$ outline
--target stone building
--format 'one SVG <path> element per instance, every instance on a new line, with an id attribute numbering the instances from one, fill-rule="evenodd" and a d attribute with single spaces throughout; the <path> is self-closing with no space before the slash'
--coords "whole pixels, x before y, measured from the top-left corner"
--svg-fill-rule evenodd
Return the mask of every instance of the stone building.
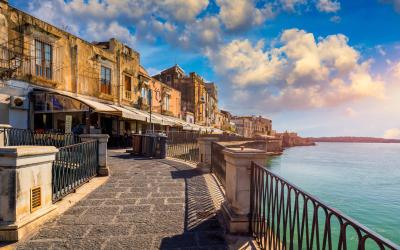
<path id="1" fill-rule="evenodd" d="M 180 66 L 176 65 L 164 70 L 160 74 L 153 76 L 158 80 L 168 85 L 181 91 L 181 109 L 183 118 L 188 122 L 192 122 L 204 126 L 212 126 L 215 122 L 216 114 L 218 107 L 217 89 L 214 83 L 206 83 L 203 78 L 193 71 L 188 76 Z"/>
<path id="2" fill-rule="evenodd" d="M 150 109 L 150 98 L 151 100 L 151 106 L 152 112 L 169 116 L 180 118 L 181 116 L 181 92 L 174 88 L 154 78 L 150 77 L 146 70 L 141 66 L 139 72 L 139 74 L 141 94 L 139 98 L 140 101 L 138 102 L 141 109 L 149 111 Z"/>
<path id="3" fill-rule="evenodd" d="M 262 136 L 271 135 L 272 127 L 272 122 L 270 119 L 264 118 L 260 116 L 234 116 L 236 117 L 232 117 L 231 121 L 235 124 L 236 128 L 236 133 L 237 133 L 242 136 L 248 138 L 252 138 L 258 136 Z"/>
<path id="4" fill-rule="evenodd" d="M 169 118 L 169 116 L 179 117 L 181 104 L 179 91 L 151 78 L 140 65 L 140 56 L 138 52 L 115 39 L 103 42 L 88 42 L 19 10 L 9 5 L 7 1 L 0 0 L 0 109 L 2 113 L 0 117 L 0 123 L 8 123 L 15 127 L 42 130 L 54 129 L 69 132 L 101 132 L 113 135 L 119 135 L 129 132 L 140 132 L 149 127 L 150 122 L 157 125 L 162 129 L 177 126 L 182 127 L 182 123 Z M 160 90 L 161 103 L 154 99 L 154 110 L 159 116 L 151 117 L 147 109 L 138 109 L 143 99 L 143 81 L 147 76 L 151 82 L 150 86 L 153 91 Z"/>
<path id="5" fill-rule="evenodd" d="M 212 82 L 205 83 L 205 85 L 207 90 L 207 94 L 208 100 L 206 100 L 207 105 L 206 108 L 206 124 L 209 126 L 215 126 L 217 122 L 216 120 L 217 118 L 217 113 L 219 112 L 218 107 L 218 92 L 217 85 Z"/>

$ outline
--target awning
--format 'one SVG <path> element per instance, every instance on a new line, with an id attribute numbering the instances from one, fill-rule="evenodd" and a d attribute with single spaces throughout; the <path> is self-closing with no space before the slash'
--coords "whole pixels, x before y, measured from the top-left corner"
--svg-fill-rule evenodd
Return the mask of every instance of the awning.
<path id="1" fill-rule="evenodd" d="M 122 106 L 124 107 L 114 105 L 110 105 L 114 108 L 120 111 L 121 111 L 121 116 L 124 118 L 129 119 L 142 121 L 146 121 L 148 117 L 138 112 L 136 112 L 136 110 L 132 108 L 133 109 L 128 109 L 128 107 Z"/>
<path id="2" fill-rule="evenodd" d="M 91 100 L 87 98 L 80 96 L 66 95 L 68 96 L 77 100 L 78 100 L 87 105 L 91 108 L 96 112 L 101 113 L 106 113 L 119 114 L 121 111 L 111 106 L 113 106 L 113 105 L 102 103 L 97 101 Z"/>
<path id="3" fill-rule="evenodd" d="M 160 121 L 160 123 L 159 124 L 167 126 L 175 126 L 176 124 L 176 123 L 171 121 L 167 116 L 164 116 L 160 114 L 156 113 L 152 113 L 152 122 L 154 118 L 158 121 Z"/>

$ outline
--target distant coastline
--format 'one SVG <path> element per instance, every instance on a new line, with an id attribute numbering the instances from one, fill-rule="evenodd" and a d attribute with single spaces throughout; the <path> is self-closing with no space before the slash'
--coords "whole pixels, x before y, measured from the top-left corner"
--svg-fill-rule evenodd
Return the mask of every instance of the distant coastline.
<path id="1" fill-rule="evenodd" d="M 315 142 L 333 142 L 352 143 L 400 143 L 400 139 L 387 139 L 383 138 L 367 137 L 359 137 L 344 136 L 340 137 L 313 137 L 307 138 Z"/>

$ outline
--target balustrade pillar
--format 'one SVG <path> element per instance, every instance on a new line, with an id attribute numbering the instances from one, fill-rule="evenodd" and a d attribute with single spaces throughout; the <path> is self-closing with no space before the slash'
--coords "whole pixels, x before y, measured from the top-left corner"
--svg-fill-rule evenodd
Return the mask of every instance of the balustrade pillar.
<path id="1" fill-rule="evenodd" d="M 198 167 L 202 168 L 207 169 L 209 170 L 211 166 L 212 143 L 215 142 L 216 142 L 220 139 L 216 137 L 200 137 L 197 139 L 199 146 L 199 162 Z"/>
<path id="2" fill-rule="evenodd" d="M 99 142 L 98 147 L 98 162 L 99 166 L 98 173 L 99 176 L 108 176 L 109 174 L 109 169 L 107 165 L 107 144 L 109 137 L 109 135 L 105 134 L 84 134 L 80 135 L 82 142 L 96 140 Z"/>
<path id="3" fill-rule="evenodd" d="M 251 172 L 251 163 L 252 161 L 260 165 L 264 165 L 268 154 L 264 151 L 255 149 L 243 148 L 228 148 L 223 151 L 226 164 L 226 183 L 225 187 L 226 191 L 226 199 L 222 205 L 222 210 L 228 231 L 234 234 L 245 234 L 249 233 L 250 198 Z"/>
<path id="4" fill-rule="evenodd" d="M 29 233 L 46 220 L 51 219 L 50 215 L 56 215 L 55 211 L 56 207 L 52 204 L 52 163 L 55 159 L 55 155 L 58 151 L 54 146 L 15 146 L 13 147 L 4 147 L 0 148 L 0 241 L 18 241 L 25 235 Z"/>

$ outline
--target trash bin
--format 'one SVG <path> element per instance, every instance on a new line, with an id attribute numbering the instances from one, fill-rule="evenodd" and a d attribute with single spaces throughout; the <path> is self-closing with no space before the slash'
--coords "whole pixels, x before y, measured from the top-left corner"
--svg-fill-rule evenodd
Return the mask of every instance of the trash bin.
<path id="1" fill-rule="evenodd" d="M 142 153 L 142 135 L 140 134 L 133 134 L 132 137 L 132 154 L 137 155 L 141 155 Z"/>
<path id="2" fill-rule="evenodd" d="M 141 155 L 145 157 L 158 158 L 162 159 L 166 157 L 167 136 L 165 134 L 159 133 L 151 133 L 143 135 L 142 134 L 141 149 Z"/>

